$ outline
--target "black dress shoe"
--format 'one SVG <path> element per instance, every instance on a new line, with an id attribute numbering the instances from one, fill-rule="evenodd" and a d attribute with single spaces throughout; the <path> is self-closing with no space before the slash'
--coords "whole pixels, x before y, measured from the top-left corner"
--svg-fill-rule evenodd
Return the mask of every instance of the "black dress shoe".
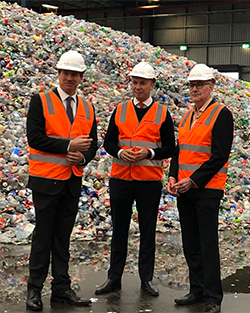
<path id="1" fill-rule="evenodd" d="M 91 304 L 91 300 L 83 299 L 77 296 L 75 292 L 71 289 L 69 289 L 60 294 L 59 295 L 52 292 L 51 301 L 52 302 L 63 303 L 67 303 L 71 305 L 80 306 L 89 306 L 87 305 Z"/>
<path id="2" fill-rule="evenodd" d="M 204 312 L 208 312 L 217 313 L 221 312 L 221 305 L 220 305 L 213 303 L 206 303 L 205 307 Z"/>
<path id="3" fill-rule="evenodd" d="M 105 284 L 100 285 L 95 291 L 95 293 L 96 295 L 101 294 L 105 294 L 118 290 L 122 289 L 121 288 L 121 280 L 114 280 L 108 279 L 103 283 Z"/>
<path id="4" fill-rule="evenodd" d="M 41 311 L 43 308 L 43 304 L 41 298 L 41 292 L 30 289 L 27 293 L 26 308 L 33 311 Z"/>
<path id="5" fill-rule="evenodd" d="M 159 296 L 159 291 L 157 287 L 153 285 L 154 284 L 150 281 L 146 282 L 142 282 L 141 285 L 141 290 L 145 293 L 151 296 Z"/>
<path id="6" fill-rule="evenodd" d="M 181 298 L 177 299 L 174 300 L 176 304 L 181 305 L 189 305 L 194 304 L 200 302 L 202 302 L 202 296 L 198 296 L 194 294 L 190 293 Z"/>

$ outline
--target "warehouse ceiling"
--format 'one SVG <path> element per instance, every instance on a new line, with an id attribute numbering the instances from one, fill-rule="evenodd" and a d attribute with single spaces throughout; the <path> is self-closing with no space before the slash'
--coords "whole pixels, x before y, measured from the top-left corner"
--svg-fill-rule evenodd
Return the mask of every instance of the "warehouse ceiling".
<path id="1" fill-rule="evenodd" d="M 124 1 L 116 0 L 98 0 L 45 0 L 41 1 L 31 0 L 14 0 L 12 1 L 5 1 L 12 3 L 16 2 L 20 5 L 25 6 L 34 10 L 40 13 L 45 13 L 49 11 L 53 11 L 61 15 L 66 15 L 80 13 L 84 14 L 88 14 L 101 12 L 105 13 L 106 12 L 118 11 L 126 13 L 133 15 L 153 14 L 155 6 L 165 8 L 198 6 L 231 3 L 237 3 L 250 2 L 250 0 L 221 1 L 211 0 L 142 0 L 133 1 L 129 0 L 122 0 Z M 59 8 L 56 9 L 46 8 L 41 5 L 43 4 L 51 5 Z"/>

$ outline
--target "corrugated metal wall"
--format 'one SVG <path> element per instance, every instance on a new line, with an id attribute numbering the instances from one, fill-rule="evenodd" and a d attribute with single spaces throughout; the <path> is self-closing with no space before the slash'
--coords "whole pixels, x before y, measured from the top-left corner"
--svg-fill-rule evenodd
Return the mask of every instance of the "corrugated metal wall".
<path id="1" fill-rule="evenodd" d="M 146 34 L 145 36 L 146 28 L 145 19 L 136 17 L 131 17 L 121 12 L 111 12 L 109 13 L 98 13 L 92 14 L 91 13 L 90 18 L 86 18 L 86 16 L 82 16 L 82 18 L 86 19 L 88 21 L 94 22 L 102 26 L 110 27 L 115 30 L 117 30 L 128 33 L 130 35 L 140 36 L 140 34 L 142 38 L 145 38 Z M 142 28 L 140 24 L 142 20 Z"/>
<path id="2" fill-rule="evenodd" d="M 173 54 L 182 55 L 199 63 L 205 63 L 211 66 L 222 65 L 238 65 L 242 67 L 242 79 L 250 82 L 250 50 L 245 50 L 240 46 L 244 43 L 250 43 L 250 3 L 227 3 L 226 0 L 224 5 L 197 6 L 172 8 L 160 8 L 154 10 L 154 16 L 139 17 L 131 16 L 127 13 L 115 12 L 92 14 L 88 20 L 93 21 L 101 25 L 125 32 L 131 35 L 141 36 L 144 42 L 149 42 L 155 46 L 159 46 Z M 180 45 L 185 45 L 189 48 L 185 51 L 178 50 Z"/>
<path id="3" fill-rule="evenodd" d="M 194 60 L 199 63 L 203 62 L 211 66 L 228 65 L 240 65 L 242 68 L 242 74 L 241 78 L 250 82 L 250 50 L 246 50 L 241 47 L 243 43 L 250 43 L 250 3 L 226 4 L 226 0 L 224 5 L 199 6 L 186 8 L 185 15 L 182 8 L 171 9 L 168 13 L 172 17 L 163 17 L 164 11 L 160 11 L 161 17 L 155 17 L 154 22 L 154 32 L 153 45 L 159 45 L 169 52 L 179 55 L 183 55 L 190 59 Z M 179 45 L 185 45 L 189 48 L 185 52 L 178 50 Z M 157 11 L 154 15 L 157 16 Z"/>

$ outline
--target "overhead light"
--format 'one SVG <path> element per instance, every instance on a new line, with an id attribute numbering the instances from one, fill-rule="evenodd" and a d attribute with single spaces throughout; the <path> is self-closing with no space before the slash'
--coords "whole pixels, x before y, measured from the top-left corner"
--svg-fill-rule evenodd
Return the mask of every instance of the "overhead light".
<path id="1" fill-rule="evenodd" d="M 50 9 L 58 9 L 58 6 L 54 6 L 46 4 L 42 4 L 43 7 Z"/>
<path id="2" fill-rule="evenodd" d="M 145 5 L 147 6 L 143 6 L 137 7 L 140 9 L 152 9 L 157 8 L 160 6 L 158 5 Z"/>
<path id="3" fill-rule="evenodd" d="M 242 44 L 242 48 L 245 49 L 249 49 L 250 48 L 250 44 L 246 43 L 244 44 Z"/>
<path id="4" fill-rule="evenodd" d="M 182 51 L 183 51 L 187 50 L 187 46 L 181 46 L 178 48 Z"/>

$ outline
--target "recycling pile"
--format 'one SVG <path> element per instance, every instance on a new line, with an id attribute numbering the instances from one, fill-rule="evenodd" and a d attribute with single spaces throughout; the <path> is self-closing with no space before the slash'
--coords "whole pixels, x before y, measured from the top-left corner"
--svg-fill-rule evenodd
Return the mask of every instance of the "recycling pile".
<path id="1" fill-rule="evenodd" d="M 94 104 L 98 125 L 98 139 L 99 147 L 96 157 L 85 169 L 76 226 L 71 239 L 89 240 L 111 235 L 112 233 L 108 184 L 111 162 L 111 158 L 103 148 L 103 142 L 111 113 L 118 103 L 129 99 L 132 95 L 128 74 L 136 64 L 142 60 L 148 61 L 155 69 L 157 76 L 156 88 L 153 93 L 154 98 L 162 104 L 167 106 L 173 118 L 177 137 L 178 124 L 182 116 L 192 105 L 185 77 L 196 62 L 183 57 L 171 54 L 162 49 L 143 42 L 139 37 L 74 18 L 74 16 L 57 16 L 53 14 L 39 14 L 17 5 L 0 2 L 0 64 L 1 68 L 0 79 L 0 208 L 0 243 L 28 243 L 34 226 L 35 220 L 31 191 L 26 187 L 28 178 L 28 146 L 26 134 L 26 117 L 31 95 L 41 91 L 45 91 L 58 84 L 55 66 L 61 54 L 71 49 L 79 51 L 84 57 L 87 68 L 83 81 L 79 88 L 79 93 Z M 248 83 L 226 77 L 215 71 L 217 81 L 214 96 L 228 107 L 233 114 L 235 122 L 234 142 L 230 159 L 228 178 L 225 196 L 221 202 L 220 229 L 233 229 L 237 231 L 248 228 L 250 221 L 250 208 L 249 197 L 250 191 L 249 140 L 250 88 Z M 159 216 L 157 228 L 159 232 L 174 232 L 180 229 L 175 199 L 167 194 L 166 186 L 169 161 L 164 162 L 163 192 L 159 210 Z M 134 205 L 130 232 L 138 235 L 137 212 Z"/>

